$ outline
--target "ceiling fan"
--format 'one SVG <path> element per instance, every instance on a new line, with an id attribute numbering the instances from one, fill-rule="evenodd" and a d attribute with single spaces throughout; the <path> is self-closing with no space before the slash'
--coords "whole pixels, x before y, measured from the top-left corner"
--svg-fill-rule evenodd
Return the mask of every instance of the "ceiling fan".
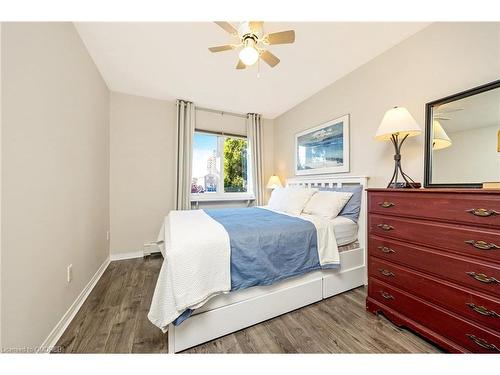
<path id="1" fill-rule="evenodd" d="M 211 47 L 208 49 L 213 53 L 236 49 L 242 47 L 239 53 L 239 59 L 235 69 L 243 69 L 256 63 L 260 58 L 264 61 L 271 67 L 276 66 L 281 60 L 266 49 L 270 45 L 295 43 L 295 31 L 291 30 L 267 34 L 263 33 L 263 22 L 259 21 L 251 21 L 241 22 L 237 28 L 228 22 L 220 21 L 216 21 L 215 23 L 227 32 L 237 39 L 237 43 Z"/>
<path id="2" fill-rule="evenodd" d="M 436 120 L 452 120 L 448 117 L 446 117 L 446 114 L 461 111 L 465 109 L 463 108 L 454 108 L 456 109 L 451 108 L 449 109 L 445 109 L 438 112 L 433 115 L 433 118 Z M 435 108 L 438 109 L 439 107 Z"/>

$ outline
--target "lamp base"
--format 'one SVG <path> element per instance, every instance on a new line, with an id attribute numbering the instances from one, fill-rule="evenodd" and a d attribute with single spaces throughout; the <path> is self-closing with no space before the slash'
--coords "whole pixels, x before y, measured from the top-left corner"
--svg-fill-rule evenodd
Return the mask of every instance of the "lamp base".
<path id="1" fill-rule="evenodd" d="M 391 140 L 394 146 L 395 150 L 394 161 L 395 161 L 394 172 L 390 181 L 386 188 L 419 188 L 421 187 L 420 183 L 414 182 L 412 178 L 407 175 L 402 169 L 401 162 L 401 147 L 404 142 L 409 135 L 405 135 L 400 141 L 398 135 L 400 134 L 396 133 L 391 136 Z M 400 174 L 404 182 L 398 182 L 398 177 Z"/>
<path id="2" fill-rule="evenodd" d="M 390 183 L 388 187 L 389 188 L 393 189 L 400 188 L 406 189 L 417 188 L 415 189 L 421 188 L 421 183 L 417 182 L 408 183 L 406 182 L 399 182 L 395 183 Z"/>

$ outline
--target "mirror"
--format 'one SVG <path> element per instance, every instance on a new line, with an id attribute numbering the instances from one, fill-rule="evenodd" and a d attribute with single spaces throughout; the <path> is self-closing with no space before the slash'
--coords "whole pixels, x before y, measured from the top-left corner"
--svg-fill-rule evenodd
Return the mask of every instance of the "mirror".
<path id="1" fill-rule="evenodd" d="M 426 143 L 424 187 L 482 187 L 482 182 L 500 182 L 500 80 L 426 104 Z"/>

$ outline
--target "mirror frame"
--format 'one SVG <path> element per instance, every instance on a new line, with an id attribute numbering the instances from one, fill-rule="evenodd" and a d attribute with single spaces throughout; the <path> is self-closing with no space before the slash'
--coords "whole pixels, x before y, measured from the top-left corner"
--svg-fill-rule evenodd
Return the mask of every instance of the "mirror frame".
<path id="1" fill-rule="evenodd" d="M 482 188 L 482 182 L 474 183 L 452 183 L 448 184 L 440 183 L 431 183 L 432 171 L 432 109 L 434 106 L 448 103 L 485 92 L 500 87 L 500 79 L 492 82 L 455 94 L 427 103 L 426 102 L 425 115 L 425 137 L 424 170 L 424 188 Z"/>

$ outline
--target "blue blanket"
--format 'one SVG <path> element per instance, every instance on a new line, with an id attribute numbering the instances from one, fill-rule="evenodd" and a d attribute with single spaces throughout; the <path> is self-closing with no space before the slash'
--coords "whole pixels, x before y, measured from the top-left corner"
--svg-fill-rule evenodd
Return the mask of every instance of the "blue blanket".
<path id="1" fill-rule="evenodd" d="M 315 225 L 308 221 L 256 207 L 251 208 L 217 209 L 208 209 L 204 211 L 224 227 L 229 235 L 231 251 L 231 292 L 259 285 L 269 285 L 282 280 L 318 269 L 325 268 L 335 268 L 339 265 L 321 266 L 319 260 L 317 248 L 317 235 Z M 192 310 L 187 310 L 173 322 L 176 326 L 191 315 Z"/>

